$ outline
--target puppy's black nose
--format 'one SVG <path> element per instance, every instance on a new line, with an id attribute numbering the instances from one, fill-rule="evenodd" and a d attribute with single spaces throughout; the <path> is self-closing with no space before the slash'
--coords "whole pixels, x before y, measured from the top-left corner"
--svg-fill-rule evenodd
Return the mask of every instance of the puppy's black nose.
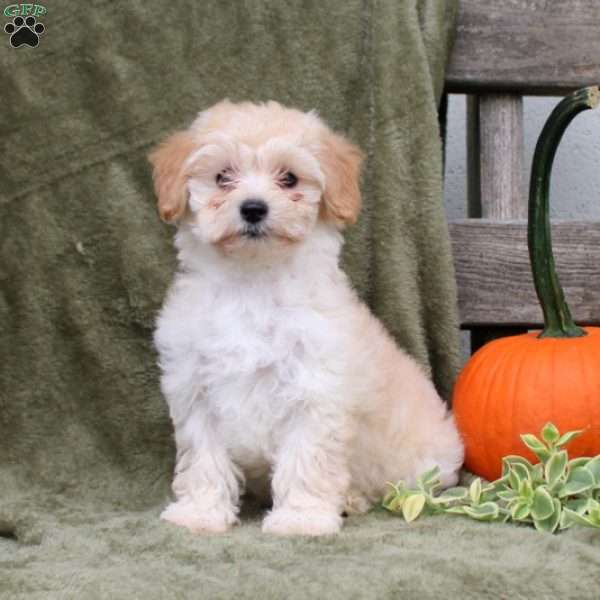
<path id="1" fill-rule="evenodd" d="M 243 219 L 250 224 L 257 224 L 265 218 L 268 212 L 268 206 L 263 200 L 257 199 L 248 199 L 241 204 L 240 211 Z"/>

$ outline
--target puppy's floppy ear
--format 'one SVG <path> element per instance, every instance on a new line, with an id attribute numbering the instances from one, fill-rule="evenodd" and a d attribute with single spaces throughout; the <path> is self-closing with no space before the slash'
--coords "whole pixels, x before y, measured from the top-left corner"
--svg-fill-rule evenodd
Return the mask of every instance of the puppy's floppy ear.
<path id="1" fill-rule="evenodd" d="M 361 208 L 360 179 L 360 170 L 363 159 L 363 154 L 360 149 L 344 137 L 332 132 L 327 132 L 321 140 L 321 146 L 319 159 L 325 178 L 325 189 L 323 195 L 322 214 L 325 219 L 334 222 L 340 227 L 356 222 Z"/>
<path id="2" fill-rule="evenodd" d="M 166 223 L 172 223 L 178 220 L 185 212 L 188 198 L 187 177 L 185 166 L 186 160 L 197 146 L 190 132 L 182 131 L 172 134 L 155 148 L 148 157 L 154 168 L 153 176 L 155 191 L 158 198 L 158 210 L 161 217 Z"/>

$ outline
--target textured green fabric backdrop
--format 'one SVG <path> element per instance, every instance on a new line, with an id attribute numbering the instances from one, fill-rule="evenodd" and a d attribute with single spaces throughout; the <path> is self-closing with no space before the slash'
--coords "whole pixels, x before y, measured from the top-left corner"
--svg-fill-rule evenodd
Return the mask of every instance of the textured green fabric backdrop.
<path id="1" fill-rule="evenodd" d="M 173 270 L 172 230 L 157 220 L 146 153 L 165 133 L 189 123 L 198 111 L 223 97 L 262 100 L 272 98 L 306 109 L 316 108 L 334 127 L 349 133 L 369 155 L 363 185 L 366 209 L 360 224 L 349 233 L 345 264 L 359 290 L 406 348 L 432 370 L 439 388 L 449 392 L 457 355 L 455 297 L 447 233 L 441 205 L 441 156 L 436 114 L 456 4 L 446 0 L 234 1 L 93 1 L 87 2 L 47 2 L 48 14 L 40 19 L 47 28 L 38 48 L 10 49 L 7 35 L 0 46 L 0 150 L 0 598 L 8 598 L 236 598 L 320 598 L 405 597 L 476 596 L 487 591 L 501 598 L 517 576 L 516 598 L 536 576 L 544 593 L 582 590 L 596 560 L 587 543 L 600 543 L 587 532 L 563 536 L 556 541 L 514 528 L 429 518 L 409 528 L 382 514 L 352 519 L 339 538 L 279 540 L 260 535 L 256 513 L 231 534 L 201 539 L 156 519 L 168 497 L 174 451 L 166 407 L 159 394 L 155 357 L 150 344 L 152 324 Z M 567 586 L 543 580 L 544 573 L 564 568 L 569 560 L 574 578 Z M 545 568 L 536 558 L 536 547 L 549 556 Z M 573 558 L 561 557 L 563 547 Z"/>
<path id="2" fill-rule="evenodd" d="M 170 3 L 148 0 L 127 2 L 51 3 L 43 20 L 46 30 L 37 49 L 1 47 L 0 85 L 4 100 L 1 114 L 2 176 L 0 391 L 1 423 L 0 490 L 27 491 L 34 485 L 43 490 L 143 506 L 165 497 L 173 458 L 171 428 L 157 382 L 156 357 L 150 343 L 153 321 L 174 270 L 173 230 L 158 220 L 146 154 L 166 133 L 191 121 L 199 110 L 224 97 L 277 100 L 307 109 L 317 108 L 332 125 L 349 133 L 368 153 L 364 185 L 366 206 L 361 223 L 350 232 L 345 262 L 359 290 L 407 348 L 432 369 L 441 388 L 449 389 L 456 355 L 455 298 L 446 227 L 441 206 L 441 158 L 436 111 L 453 12 L 441 2 L 336 2 L 218 1 Z"/>

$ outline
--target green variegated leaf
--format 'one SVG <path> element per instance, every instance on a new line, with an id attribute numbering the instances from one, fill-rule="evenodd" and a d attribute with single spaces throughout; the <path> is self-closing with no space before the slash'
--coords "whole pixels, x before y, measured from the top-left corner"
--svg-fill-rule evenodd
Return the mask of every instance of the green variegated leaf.
<path id="1" fill-rule="evenodd" d="M 543 464 L 545 464 L 549 459 L 552 455 L 552 454 L 549 450 L 545 449 L 544 450 L 540 450 L 534 453 L 536 454 L 536 455 L 542 463 Z"/>
<path id="2" fill-rule="evenodd" d="M 391 482 L 386 482 L 386 485 L 390 487 L 395 494 L 399 494 L 405 491 L 406 491 L 406 486 L 405 482 L 401 480 L 402 481 L 399 481 L 395 484 Z"/>
<path id="3" fill-rule="evenodd" d="M 514 494 L 516 495 L 506 503 L 507 510 L 508 509 L 512 511 L 512 510 L 514 506 L 523 502 L 521 498 L 518 494 Z M 527 504 L 526 502 L 523 503 Z"/>
<path id="4" fill-rule="evenodd" d="M 438 482 L 432 482 L 426 487 L 426 491 L 427 495 L 432 496 L 437 493 L 442 486 L 441 480 L 436 481 Z"/>
<path id="5" fill-rule="evenodd" d="M 580 482 L 575 481 L 573 482 L 567 483 L 560 488 L 557 493 L 559 498 L 563 498 L 576 495 L 586 491 L 591 488 Z"/>
<path id="6" fill-rule="evenodd" d="M 453 514 L 457 514 L 464 515 L 465 513 L 465 507 L 463 506 L 454 506 L 446 508 L 444 510 L 445 513 Z"/>
<path id="7" fill-rule="evenodd" d="M 587 469 L 587 465 L 582 467 L 577 467 L 569 472 L 567 479 L 567 483 L 574 481 L 580 481 L 587 484 L 593 484 L 593 476 L 591 472 Z"/>
<path id="8" fill-rule="evenodd" d="M 508 475 L 495 481 L 489 483 L 484 486 L 482 491 L 482 495 L 481 502 L 490 501 L 496 501 L 498 498 L 498 493 L 502 491 L 510 490 L 510 486 L 507 485 Z"/>
<path id="9" fill-rule="evenodd" d="M 386 493 L 382 501 L 382 504 L 386 507 L 391 501 L 395 499 L 398 495 L 396 491 L 392 489 Z"/>
<path id="10" fill-rule="evenodd" d="M 577 498 L 575 499 L 571 499 L 566 502 L 565 507 L 579 514 L 583 514 L 587 510 L 588 506 L 588 498 Z"/>
<path id="11" fill-rule="evenodd" d="M 457 486 L 455 487 L 451 487 L 444 490 L 442 494 L 446 496 L 451 496 L 455 498 L 466 498 L 468 494 L 468 489 L 463 486 Z"/>
<path id="12" fill-rule="evenodd" d="M 522 464 L 530 470 L 533 466 L 530 461 L 529 461 L 524 457 L 517 455 L 508 455 L 503 458 L 503 466 L 505 465 L 508 467 L 514 464 Z"/>
<path id="13" fill-rule="evenodd" d="M 568 456 L 567 451 L 563 450 L 553 454 L 546 464 L 544 469 L 544 473 L 546 481 L 550 487 L 554 486 L 559 480 L 565 474 L 568 460 Z"/>
<path id="14" fill-rule="evenodd" d="M 559 447 L 569 443 L 571 441 L 577 437 L 582 433 L 582 430 L 575 430 L 566 433 L 561 436 L 557 441 L 555 445 L 557 447 Z"/>
<path id="15" fill-rule="evenodd" d="M 480 498 L 480 503 L 494 502 L 498 502 L 499 499 L 497 494 L 494 490 L 490 490 L 488 491 L 483 491 Z"/>
<path id="16" fill-rule="evenodd" d="M 544 487 L 541 486 L 535 489 L 533 500 L 531 507 L 531 514 L 534 520 L 542 521 L 549 518 L 553 513 L 555 509 L 552 496 L 550 494 Z"/>
<path id="17" fill-rule="evenodd" d="M 426 471 L 419 476 L 418 480 L 428 483 L 439 479 L 440 473 L 440 469 L 437 465 L 432 468 Z"/>
<path id="18" fill-rule="evenodd" d="M 548 459 L 552 456 L 552 452 L 542 444 L 535 449 L 537 450 L 532 450 L 532 451 L 540 460 L 544 465 Z"/>
<path id="19" fill-rule="evenodd" d="M 417 487 L 421 490 L 427 493 L 431 493 L 437 488 L 441 485 L 440 476 L 440 469 L 437 465 L 430 469 L 419 476 L 417 480 Z"/>
<path id="20" fill-rule="evenodd" d="M 497 486 L 495 481 L 493 482 L 486 482 L 485 485 L 482 481 L 482 493 L 496 493 L 499 489 L 503 489 L 503 487 L 499 487 Z"/>
<path id="21" fill-rule="evenodd" d="M 509 488 L 508 479 L 508 473 L 500 478 L 487 484 L 486 483 L 486 488 L 493 487 L 495 491 L 498 491 Z"/>
<path id="22" fill-rule="evenodd" d="M 594 487 L 594 479 L 591 473 L 587 469 L 586 467 L 578 467 L 569 473 L 569 474 L 566 484 L 558 490 L 558 496 L 561 498 L 582 493 Z"/>
<path id="23" fill-rule="evenodd" d="M 400 512 L 405 498 L 401 496 L 396 496 L 384 505 L 386 509 L 392 512 Z"/>
<path id="24" fill-rule="evenodd" d="M 438 496 L 431 499 L 433 503 L 437 504 L 441 504 L 453 502 L 466 499 L 468 495 L 468 490 L 464 487 L 455 487 L 453 488 L 449 488 L 445 490 Z"/>
<path id="25" fill-rule="evenodd" d="M 406 521 L 410 523 L 416 519 L 421 513 L 425 506 L 426 498 L 424 494 L 416 493 L 406 497 L 402 506 L 402 513 Z"/>
<path id="26" fill-rule="evenodd" d="M 489 502 L 473 507 L 464 506 L 464 513 L 472 518 L 477 520 L 488 521 L 494 520 L 498 517 L 500 513 L 499 508 L 496 504 L 491 502 Z"/>
<path id="27" fill-rule="evenodd" d="M 508 474 L 508 480 L 509 488 L 515 491 L 518 491 L 521 481 L 518 474 L 514 469 L 514 466 L 510 466 Z"/>
<path id="28" fill-rule="evenodd" d="M 596 526 L 596 527 L 600 527 L 600 508 L 594 508 L 590 510 L 589 511 L 587 515 L 588 520 Z"/>
<path id="29" fill-rule="evenodd" d="M 532 468 L 531 466 L 527 466 L 523 463 L 515 463 L 511 467 L 518 477 L 520 481 L 527 481 L 531 483 L 531 472 Z"/>
<path id="30" fill-rule="evenodd" d="M 533 434 L 524 434 L 520 436 L 523 443 L 531 450 L 535 453 L 539 452 L 537 451 L 547 450 L 546 445 Z"/>
<path id="31" fill-rule="evenodd" d="M 441 480 L 436 480 L 438 481 L 433 481 L 422 484 L 417 484 L 417 488 L 424 493 L 429 496 L 433 496 L 441 486 Z"/>
<path id="32" fill-rule="evenodd" d="M 593 498 L 587 498 L 587 509 L 591 511 L 592 510 L 596 508 L 600 509 L 600 502 L 597 500 Z"/>
<path id="33" fill-rule="evenodd" d="M 522 480 L 519 486 L 518 494 L 523 500 L 529 502 L 533 500 L 534 492 L 530 480 Z"/>
<path id="34" fill-rule="evenodd" d="M 513 490 L 504 490 L 497 493 L 498 497 L 503 500 L 508 501 L 512 500 L 512 499 L 517 497 L 519 495 Z"/>
<path id="35" fill-rule="evenodd" d="M 544 465 L 541 463 L 535 464 L 532 470 L 532 479 L 534 483 L 541 483 L 545 480 L 544 475 Z"/>
<path id="36" fill-rule="evenodd" d="M 596 486 L 600 485 L 600 454 L 589 461 L 587 463 L 585 466 L 586 469 L 591 472 Z"/>
<path id="37" fill-rule="evenodd" d="M 511 465 L 508 475 L 508 481 L 509 487 L 516 491 L 520 489 L 521 484 L 523 481 L 527 481 L 531 482 L 530 473 L 529 469 L 524 465 L 520 463 L 516 463 Z"/>
<path id="38" fill-rule="evenodd" d="M 560 433 L 556 427 L 553 423 L 549 422 L 543 428 L 541 432 L 541 437 L 549 446 L 553 447 L 560 437 Z"/>
<path id="39" fill-rule="evenodd" d="M 570 510 L 567 508 L 563 508 L 563 512 L 567 514 L 567 520 L 574 524 L 582 525 L 582 526 L 595 528 L 596 527 L 600 527 L 600 525 L 596 525 L 588 518 L 575 512 Z"/>
<path id="40" fill-rule="evenodd" d="M 465 506 L 464 508 L 465 514 L 473 519 L 477 519 L 479 521 L 492 521 L 500 516 L 500 510 L 495 502 L 487 502 L 484 504 L 480 504 L 477 506 Z"/>
<path id="41" fill-rule="evenodd" d="M 559 527 L 560 530 L 564 530 L 570 528 L 573 524 L 565 510 L 564 506 L 561 512 L 561 516 L 560 520 Z"/>
<path id="42" fill-rule="evenodd" d="M 553 533 L 558 527 L 561 521 L 561 515 L 562 509 L 561 504 L 559 500 L 555 498 L 553 502 L 554 508 L 551 514 L 545 519 L 540 520 L 534 518 L 534 525 L 538 531 L 549 533 Z"/>
<path id="43" fill-rule="evenodd" d="M 386 484 L 391 488 L 382 501 L 382 506 L 386 509 L 395 512 L 400 510 L 404 497 L 409 493 L 406 489 L 404 481 L 400 481 L 396 484 L 389 482 Z"/>
<path id="44" fill-rule="evenodd" d="M 475 478 L 472 482 L 469 488 L 469 494 L 471 501 L 474 505 L 478 504 L 480 500 L 482 489 L 482 483 L 480 478 Z"/>
<path id="45" fill-rule="evenodd" d="M 579 467 L 587 466 L 587 465 L 591 459 L 590 457 L 581 457 L 570 460 L 568 464 L 568 468 L 569 472 Z"/>
<path id="46" fill-rule="evenodd" d="M 528 503 L 524 502 L 517 502 L 512 506 L 511 511 L 511 516 L 513 519 L 518 521 L 526 519 L 530 513 L 530 507 Z"/>

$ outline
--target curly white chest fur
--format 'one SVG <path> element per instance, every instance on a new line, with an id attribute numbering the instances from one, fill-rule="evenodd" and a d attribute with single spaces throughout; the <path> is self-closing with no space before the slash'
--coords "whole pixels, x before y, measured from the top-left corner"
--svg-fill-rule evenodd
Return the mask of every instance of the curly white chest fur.
<path id="1" fill-rule="evenodd" d="M 351 294 L 344 277 L 337 268 L 337 248 L 328 235 L 321 240 L 332 251 L 330 271 L 315 270 L 313 281 L 306 277 L 306 269 L 312 265 L 306 260 L 295 271 L 292 263 L 257 272 L 238 268 L 224 278 L 221 270 L 215 279 L 209 260 L 198 269 L 192 268 L 178 274 L 159 318 L 155 337 L 163 373 L 162 384 L 175 426 L 186 423 L 191 412 L 200 412 L 212 421 L 217 435 L 224 440 L 234 461 L 243 468 L 254 469 L 270 464 L 285 434 L 312 404 L 321 402 L 324 395 L 341 399 L 339 387 L 344 385 L 346 334 L 340 319 L 339 305 Z"/>

